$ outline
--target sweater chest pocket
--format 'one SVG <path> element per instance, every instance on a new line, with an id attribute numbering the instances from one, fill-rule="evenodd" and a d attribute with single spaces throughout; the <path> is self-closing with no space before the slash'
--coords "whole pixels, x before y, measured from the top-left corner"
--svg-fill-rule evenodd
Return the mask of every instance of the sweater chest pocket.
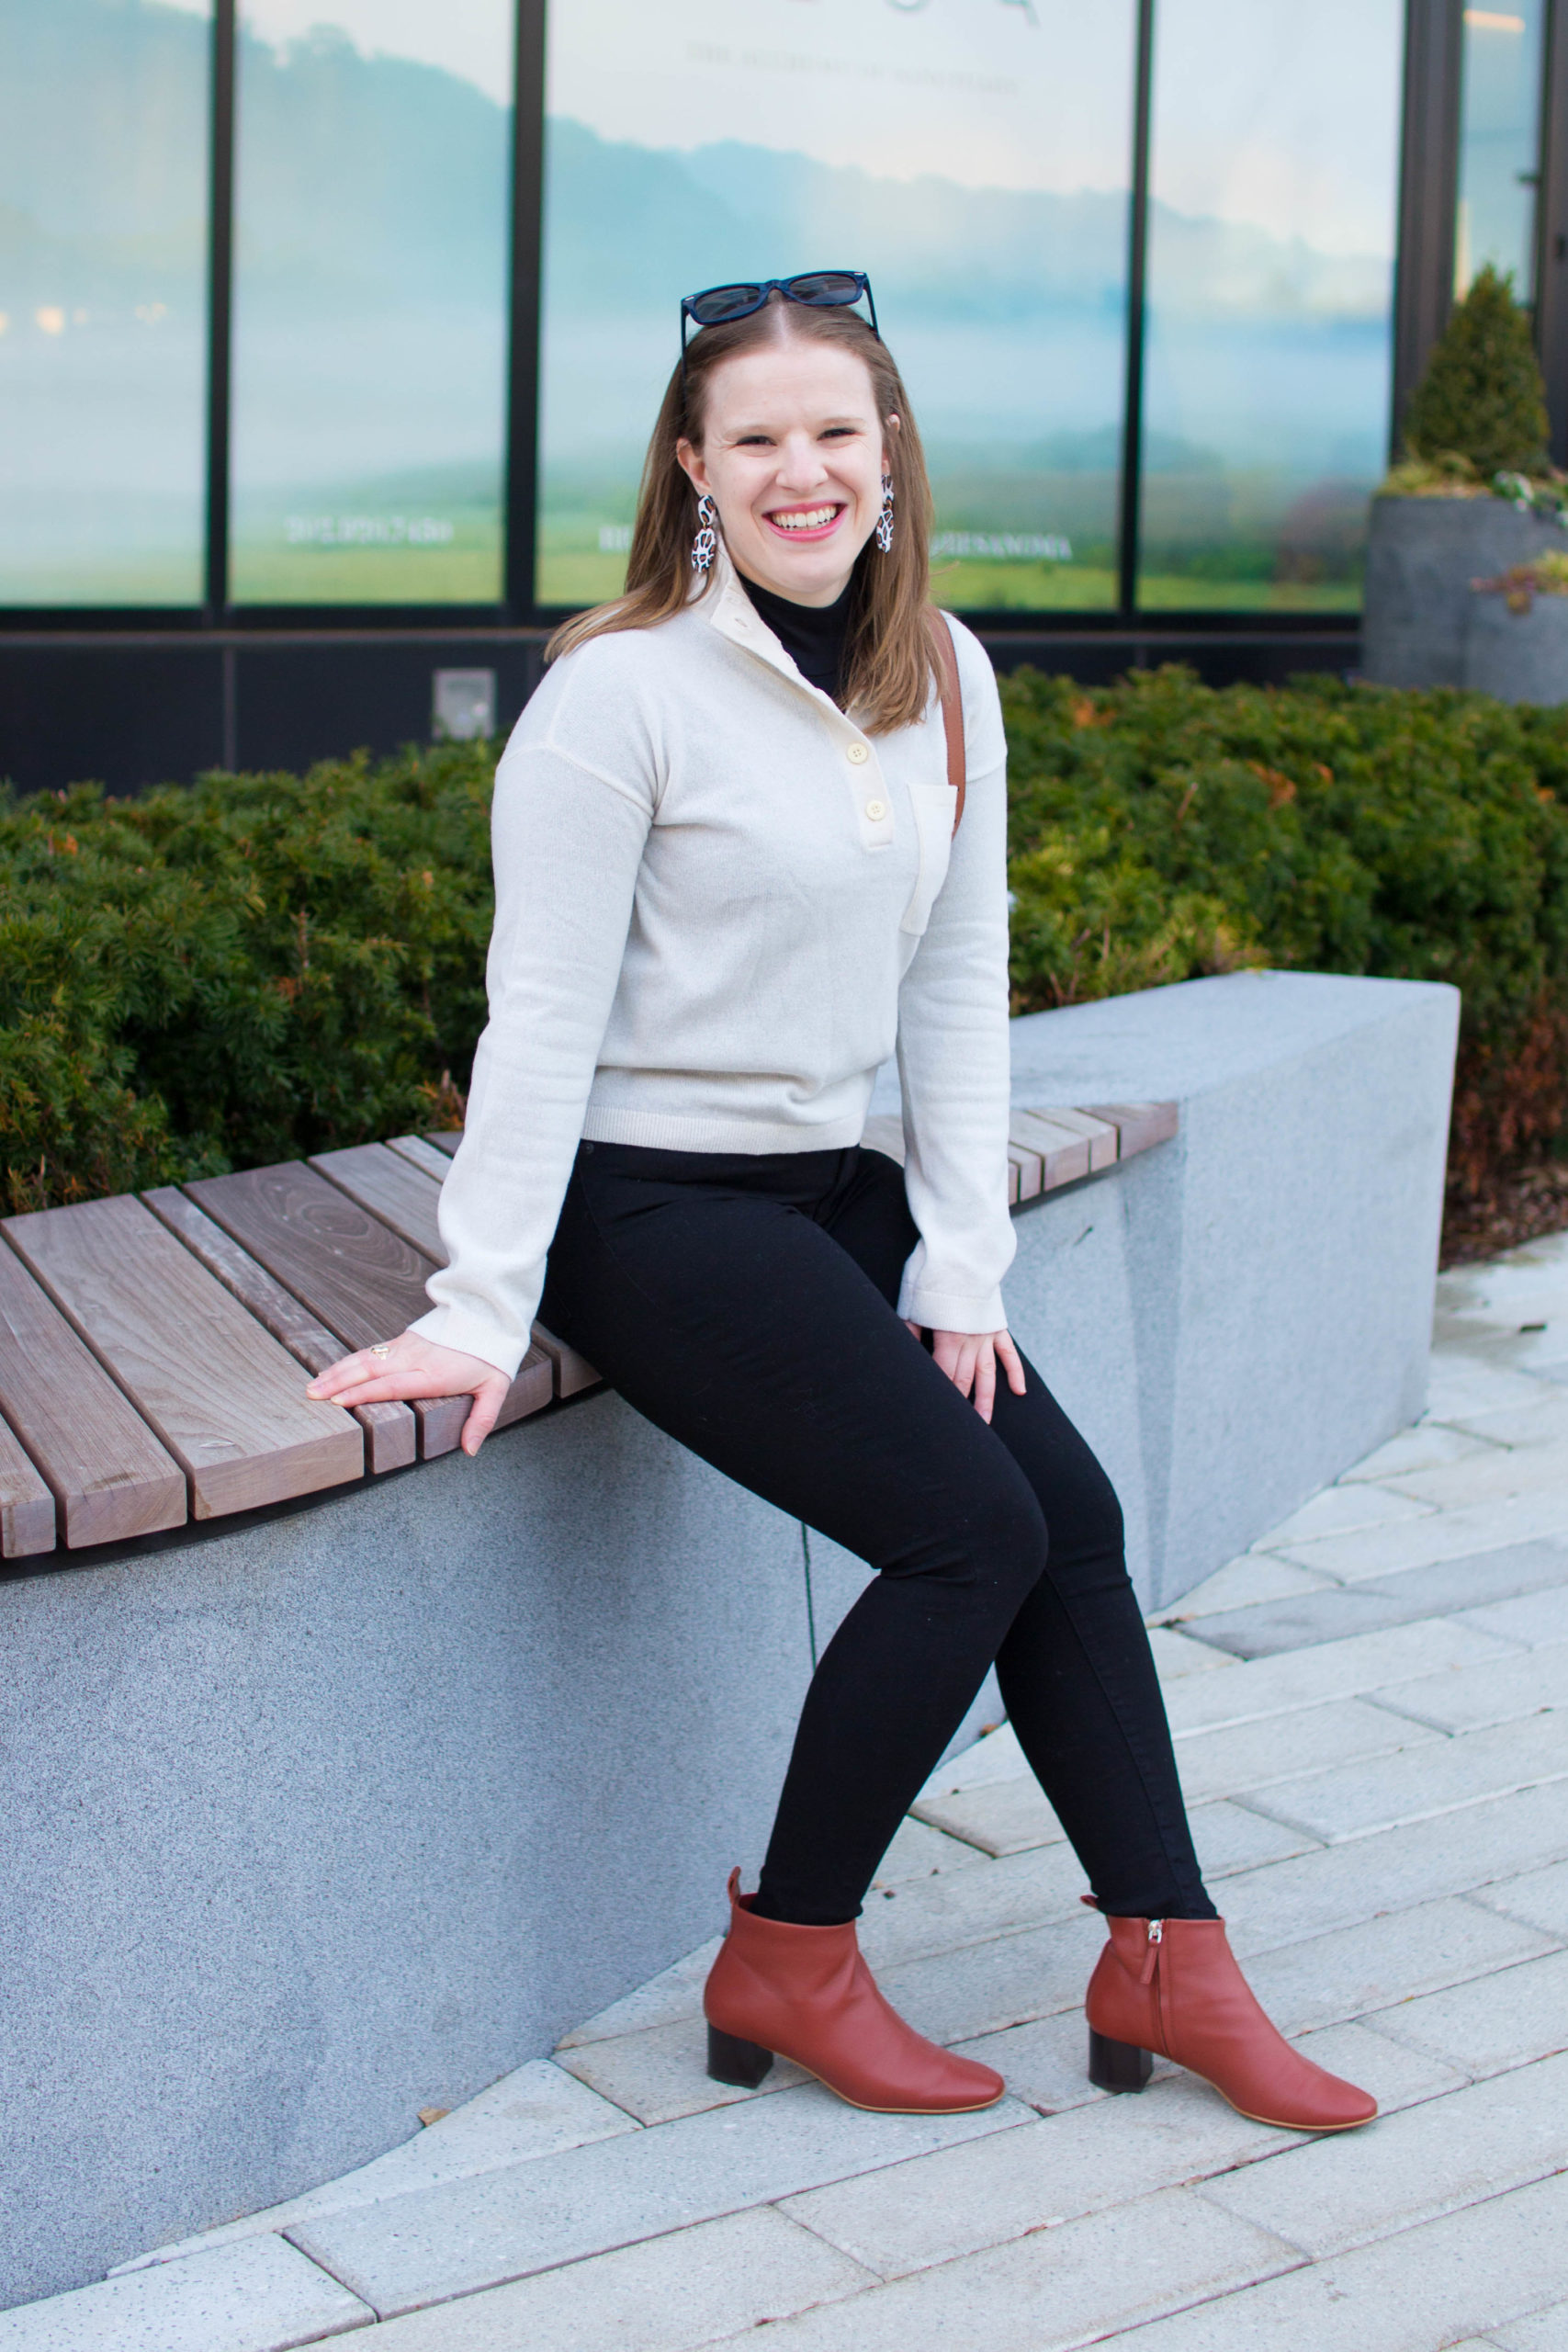
<path id="1" fill-rule="evenodd" d="M 913 783 L 908 786 L 919 847 L 919 866 L 914 891 L 898 927 L 903 933 L 919 937 L 925 933 L 936 898 L 948 871 L 956 808 L 956 792 L 951 785 Z"/>

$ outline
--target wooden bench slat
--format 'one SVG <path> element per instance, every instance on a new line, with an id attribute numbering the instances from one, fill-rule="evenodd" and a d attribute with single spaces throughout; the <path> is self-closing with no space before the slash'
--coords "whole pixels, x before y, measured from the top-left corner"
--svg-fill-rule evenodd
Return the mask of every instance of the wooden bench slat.
<path id="1" fill-rule="evenodd" d="M 333 1332 L 346 1350 L 359 1350 L 394 1338 L 429 1307 L 423 1285 L 432 1264 L 389 1227 L 303 1162 L 288 1162 L 188 1183 L 183 1190 Z M 423 1460 L 456 1449 L 471 1399 L 461 1396 L 412 1401 Z"/>
<path id="2" fill-rule="evenodd" d="M 1097 1104 L 1086 1106 L 1092 1115 L 1117 1126 L 1120 1141 L 1120 1156 L 1122 1159 L 1175 1137 L 1179 1129 L 1179 1107 L 1177 1102 L 1163 1101 L 1129 1103 Z"/>
<path id="3" fill-rule="evenodd" d="M 450 1169 L 452 1156 L 440 1150 L 423 1136 L 406 1135 L 387 1139 L 387 1148 L 408 1160 L 439 1183 L 443 1182 Z"/>
<path id="4" fill-rule="evenodd" d="M 0 1241 L 0 1408 L 54 1497 L 60 1531 L 67 1549 L 119 1541 L 184 1524 L 187 1515 L 186 1482 L 182 1470 L 14 1251 Z"/>
<path id="5" fill-rule="evenodd" d="M 0 1558 L 18 1558 L 52 1553 L 56 1541 L 56 1512 L 54 1498 L 20 1442 L 4 1421 L 0 1419 Z"/>
<path id="6" fill-rule="evenodd" d="M 448 1262 L 437 1223 L 438 1184 L 403 1157 L 380 1143 L 345 1148 L 316 1156 L 309 1163 L 389 1226 L 437 1267 Z M 536 1343 L 526 1351 L 497 1418 L 496 1427 L 505 1427 L 550 1403 L 556 1392 L 555 1365 L 549 1352 Z"/>
<path id="7" fill-rule="evenodd" d="M 1047 1120 L 1056 1126 L 1086 1139 L 1089 1145 L 1089 1172 L 1096 1172 L 1114 1163 L 1119 1156 L 1119 1134 L 1115 1125 L 1083 1110 L 1045 1105 L 1027 1107 L 1029 1114 Z"/>
<path id="8" fill-rule="evenodd" d="M 455 1156 L 462 1139 L 463 1130 L 459 1129 L 429 1132 L 425 1139 L 433 1146 L 451 1157 Z"/>
<path id="9" fill-rule="evenodd" d="M 5 1227 L 12 1244 L 187 1474 L 194 1518 L 203 1520 L 276 1502 L 356 1479 L 364 1474 L 364 1434 L 340 1408 L 307 1398 L 299 1365 L 138 1199 L 123 1195 L 8 1219 Z"/>
<path id="10" fill-rule="evenodd" d="M 1089 1148 L 1088 1139 L 1057 1124 L 1046 1114 L 1015 1108 L 1010 1117 L 1010 1137 L 1015 1144 L 1040 1151 L 1043 1163 L 1043 1188 L 1048 1192 L 1089 1173 Z"/>
<path id="11" fill-rule="evenodd" d="M 431 1178 L 383 1144 L 369 1144 L 325 1152 L 312 1157 L 307 1163 L 389 1225 L 434 1265 L 446 1264 L 447 1255 L 440 1237 L 437 1214 L 440 1188 Z"/>
<path id="12" fill-rule="evenodd" d="M 178 1189 L 168 1185 L 141 1195 L 150 1209 L 311 1374 L 318 1374 L 344 1354 L 343 1343 L 231 1238 Z M 414 1417 L 407 1405 L 389 1400 L 350 1409 L 365 1432 L 367 1459 L 371 1472 L 377 1475 L 412 1464 L 417 1454 L 417 1431 Z"/>
<path id="13" fill-rule="evenodd" d="M 1010 1136 L 1007 1148 L 1007 1156 L 1016 1184 L 1011 1205 L 1038 1196 L 1043 1189 L 1043 1160 L 1041 1151 L 1020 1145 Z"/>

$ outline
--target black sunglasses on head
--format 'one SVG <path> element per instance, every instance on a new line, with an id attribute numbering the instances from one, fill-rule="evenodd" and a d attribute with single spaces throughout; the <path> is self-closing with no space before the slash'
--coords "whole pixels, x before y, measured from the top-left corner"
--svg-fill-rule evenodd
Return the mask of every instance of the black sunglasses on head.
<path id="1" fill-rule="evenodd" d="M 816 308 L 851 307 L 863 296 L 869 307 L 871 330 L 880 338 L 870 280 L 863 272 L 844 270 L 807 273 L 786 278 L 717 286 L 682 299 L 680 325 L 683 368 L 687 341 L 687 319 L 698 328 L 737 321 L 761 309 L 775 290 L 785 300 Z"/>

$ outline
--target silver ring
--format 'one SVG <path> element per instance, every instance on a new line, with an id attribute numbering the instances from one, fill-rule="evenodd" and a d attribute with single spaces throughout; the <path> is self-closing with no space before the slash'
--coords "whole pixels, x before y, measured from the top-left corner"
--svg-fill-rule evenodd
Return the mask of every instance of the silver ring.
<path id="1" fill-rule="evenodd" d="M 379 1359 L 384 1359 L 390 1355 L 391 1350 L 389 1343 L 382 1343 L 370 1346 L 367 1351 Z"/>

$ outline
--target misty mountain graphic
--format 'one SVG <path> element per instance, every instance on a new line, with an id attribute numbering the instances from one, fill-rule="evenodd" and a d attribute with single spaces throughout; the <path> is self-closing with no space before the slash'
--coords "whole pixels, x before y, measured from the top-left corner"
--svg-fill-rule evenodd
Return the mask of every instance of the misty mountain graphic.
<path id="1" fill-rule="evenodd" d="M 623 520 L 653 407 L 675 355 L 678 297 L 708 283 L 831 265 L 867 268 L 942 481 L 943 521 L 966 529 L 1106 532 L 1111 520 L 1123 385 L 1127 202 L 1122 195 L 967 188 L 931 169 L 900 181 L 730 138 L 679 153 L 604 139 L 583 122 L 552 119 L 546 144 L 543 506 Z M 507 110 L 458 75 L 359 51 L 342 32 L 323 28 L 279 47 L 242 33 L 236 237 L 236 449 L 257 484 L 337 487 L 446 469 L 452 488 L 498 480 L 512 123 Z M 37 480 L 70 483 L 87 436 L 107 476 L 154 484 L 187 475 L 202 362 L 210 28 L 195 15 L 143 0 L 0 0 L 0 306 L 14 330 L 0 341 L 0 391 L 26 352 L 48 349 L 48 391 L 28 410 L 29 461 Z M 1374 479 L 1385 429 L 1390 266 L 1385 256 L 1337 256 L 1242 225 L 1156 208 L 1152 211 L 1146 471 L 1191 479 L 1211 528 L 1227 534 L 1222 478 L 1247 467 L 1306 484 Z M 173 405 L 148 395 L 132 419 L 121 400 L 122 350 L 135 357 L 152 340 L 179 361 L 190 396 Z"/>
<path id="2" fill-rule="evenodd" d="M 845 262 L 876 272 L 879 306 L 949 322 L 1008 321 L 1070 308 L 1097 312 L 1122 308 L 1128 234 L 1126 197 L 969 188 L 932 173 L 897 181 L 733 140 L 680 153 L 606 141 L 581 123 L 556 117 L 548 127 L 547 242 L 552 309 L 570 313 L 614 300 L 637 310 L 657 301 L 670 307 L 694 286 Z M 1391 264 L 1375 256 L 1336 257 L 1219 220 L 1188 218 L 1156 203 L 1150 211 L 1158 301 L 1224 314 L 1381 319 L 1386 310 Z"/>
<path id="3" fill-rule="evenodd" d="M 552 312 L 561 316 L 668 309 L 694 285 L 840 260 L 876 270 L 891 319 L 1003 323 L 1046 313 L 1120 314 L 1126 261 L 1126 203 L 1121 196 L 969 189 L 931 172 L 898 182 L 732 140 L 678 153 L 603 140 L 582 124 L 557 118 L 547 130 L 547 257 Z M 435 67 L 359 51 L 343 33 L 325 27 L 278 49 L 242 34 L 239 241 L 243 266 L 301 300 L 326 292 L 384 303 L 434 290 L 446 301 L 490 300 L 504 241 L 509 114 L 471 84 Z M 0 269 L 48 272 L 51 292 L 80 300 L 85 280 L 62 288 L 59 270 L 134 281 L 197 258 L 203 247 L 209 28 L 190 13 L 138 0 L 0 0 Z M 1386 314 L 1390 266 L 1385 256 L 1335 256 L 1231 222 L 1181 216 L 1156 204 L 1151 220 L 1155 306 L 1219 317 L 1376 323 Z"/>

